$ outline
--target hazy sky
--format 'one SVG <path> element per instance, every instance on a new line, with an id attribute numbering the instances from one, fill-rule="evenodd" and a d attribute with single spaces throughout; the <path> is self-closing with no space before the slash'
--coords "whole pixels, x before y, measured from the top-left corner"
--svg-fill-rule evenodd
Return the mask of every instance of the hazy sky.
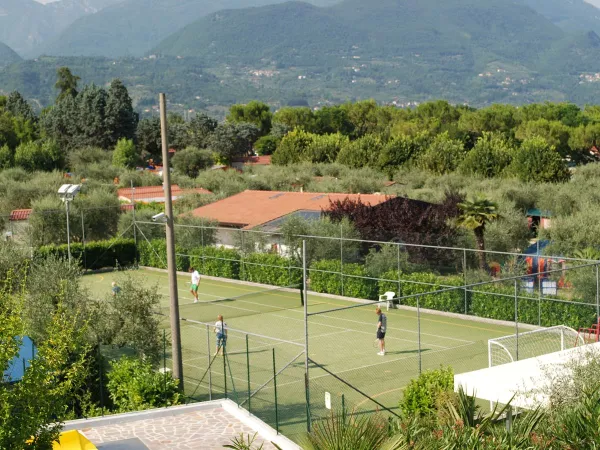
<path id="1" fill-rule="evenodd" d="M 595 6 L 600 8 L 600 0 L 584 0 L 591 4 Z"/>
<path id="2" fill-rule="evenodd" d="M 55 1 L 59 1 L 57 0 L 35 0 L 38 2 L 44 4 L 50 3 Z"/>

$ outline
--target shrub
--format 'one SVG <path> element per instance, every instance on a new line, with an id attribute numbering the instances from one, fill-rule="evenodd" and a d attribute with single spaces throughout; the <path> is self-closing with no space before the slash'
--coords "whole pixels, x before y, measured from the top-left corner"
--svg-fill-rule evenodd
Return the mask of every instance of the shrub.
<path id="1" fill-rule="evenodd" d="M 205 275 L 231 279 L 240 279 L 240 263 L 241 257 L 239 253 L 235 250 L 222 247 L 199 247 L 190 251 L 191 258 L 190 265 L 199 270 L 199 272 Z"/>
<path id="2" fill-rule="evenodd" d="M 118 167 L 129 168 L 135 168 L 140 161 L 141 160 L 140 155 L 136 149 L 133 140 L 123 139 L 119 139 L 116 146 L 112 156 L 112 161 L 114 166 Z"/>
<path id="3" fill-rule="evenodd" d="M 292 264 L 292 260 L 275 254 L 253 253 L 244 259 L 243 276 L 244 280 L 276 286 L 282 286 L 299 285 L 302 280 L 302 273 L 300 269 L 291 269 Z"/>
<path id="4" fill-rule="evenodd" d="M 310 286 L 313 291 L 321 293 L 325 293 L 363 299 L 377 299 L 377 285 L 375 280 L 366 278 L 368 275 L 364 266 L 356 263 L 347 263 L 343 265 L 343 275 L 341 275 L 342 268 L 339 260 L 319 260 L 310 265 Z"/>
<path id="5" fill-rule="evenodd" d="M 178 382 L 168 374 L 162 374 L 154 370 L 151 364 L 142 360 L 124 357 L 119 360 L 111 363 L 111 369 L 107 375 L 109 394 L 112 401 L 119 412 L 135 411 L 158 407 L 165 407 L 179 404 L 182 400 L 178 387 Z"/>
<path id="6" fill-rule="evenodd" d="M 412 379 L 404 391 L 402 400 L 400 402 L 400 407 L 403 413 L 408 416 L 426 417 L 435 415 L 437 411 L 438 397 L 442 394 L 453 390 L 454 382 L 454 374 L 452 368 L 439 367 L 441 369 L 425 371 L 416 379 Z"/>
<path id="7" fill-rule="evenodd" d="M 166 239 L 155 239 L 149 242 L 145 240 L 138 243 L 139 261 L 139 265 L 163 269 L 167 269 L 167 264 Z M 189 264 L 189 258 L 184 256 L 185 250 L 176 244 L 176 265 L 178 271 L 187 271 Z"/>
<path id="8" fill-rule="evenodd" d="M 132 239 L 110 239 L 112 240 L 88 242 L 84 245 L 80 243 L 71 243 L 71 250 L 72 257 L 79 260 L 83 268 L 91 270 L 96 270 L 102 268 L 119 266 L 124 267 L 135 265 L 137 258 L 137 253 L 135 243 Z M 62 258 L 68 258 L 68 247 L 65 243 L 60 245 L 48 245 L 38 248 L 35 253 L 35 257 L 44 258 L 53 255 Z"/>
<path id="9" fill-rule="evenodd" d="M 172 159 L 172 164 L 175 171 L 193 178 L 197 177 L 200 171 L 204 170 L 210 167 L 214 164 L 214 158 L 211 150 L 199 149 L 195 147 L 188 147 L 182 150 L 181 150 L 174 155 Z"/>

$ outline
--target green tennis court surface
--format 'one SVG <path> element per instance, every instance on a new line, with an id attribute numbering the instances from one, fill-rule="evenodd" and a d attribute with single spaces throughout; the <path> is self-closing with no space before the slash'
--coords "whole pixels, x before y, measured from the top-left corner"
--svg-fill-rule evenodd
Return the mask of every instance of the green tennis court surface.
<path id="1" fill-rule="evenodd" d="M 225 281 L 201 280 L 199 291 L 200 304 L 193 304 L 189 276 L 178 276 L 178 284 L 181 318 L 189 320 L 181 322 L 182 345 L 186 394 L 198 400 L 221 398 L 226 395 L 274 427 L 277 423 L 283 433 L 291 437 L 305 429 L 306 417 L 304 374 L 304 319 L 299 292 L 286 289 L 274 290 Z M 309 316 L 309 357 L 360 391 L 351 388 L 319 367 L 311 366 L 310 373 L 311 412 L 313 416 L 325 413 L 325 392 L 330 392 L 333 406 L 339 405 L 343 393 L 347 407 L 368 411 L 380 409 L 372 399 L 396 411 L 404 386 L 421 371 L 449 364 L 457 374 L 488 366 L 488 339 L 514 334 L 516 328 L 422 313 L 419 320 L 415 311 L 388 310 L 388 330 L 386 336 L 386 356 L 378 356 L 375 346 L 376 316 L 373 305 Z M 156 285 L 161 297 L 161 311 L 168 316 L 169 294 L 167 273 L 138 269 L 128 273 L 147 286 Z M 83 281 L 97 299 L 109 297 L 113 279 L 119 282 L 122 272 L 86 275 Z M 221 313 L 229 328 L 227 347 L 228 363 L 221 357 L 215 357 L 215 336 L 213 327 L 202 323 L 214 324 Z M 308 301 L 308 312 L 313 313 L 353 305 L 353 302 L 310 295 Z M 273 363 L 274 355 L 277 387 L 277 414 L 275 410 L 275 392 Z M 164 316 L 163 325 L 168 331 L 170 321 Z"/>

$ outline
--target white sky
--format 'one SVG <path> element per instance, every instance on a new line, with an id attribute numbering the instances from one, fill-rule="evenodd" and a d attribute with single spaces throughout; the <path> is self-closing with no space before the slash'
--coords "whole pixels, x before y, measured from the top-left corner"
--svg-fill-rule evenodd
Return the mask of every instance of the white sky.
<path id="1" fill-rule="evenodd" d="M 600 0 L 584 0 L 587 2 L 595 6 L 600 8 Z"/>
<path id="2" fill-rule="evenodd" d="M 45 4 L 57 1 L 60 1 L 58 0 L 34 0 L 40 3 Z"/>

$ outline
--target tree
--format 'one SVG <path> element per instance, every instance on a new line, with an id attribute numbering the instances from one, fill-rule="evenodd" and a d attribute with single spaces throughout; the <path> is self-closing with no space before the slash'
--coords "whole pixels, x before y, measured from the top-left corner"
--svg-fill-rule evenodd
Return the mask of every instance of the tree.
<path id="1" fill-rule="evenodd" d="M 377 164 L 380 169 L 387 172 L 391 176 L 394 171 L 405 164 L 412 159 L 416 157 L 426 148 L 427 142 L 427 138 L 425 134 L 421 134 L 413 138 L 408 136 L 400 136 L 387 142 L 383 147 L 379 155 Z"/>
<path id="2" fill-rule="evenodd" d="M 6 169 L 12 167 L 14 164 L 14 152 L 7 146 L 9 145 L 5 145 L 1 147 L 0 148 L 0 169 Z"/>
<path id="3" fill-rule="evenodd" d="M 451 138 L 447 131 L 435 137 L 425 152 L 421 154 L 418 160 L 418 165 L 424 169 L 436 174 L 442 174 L 449 173 L 455 170 L 464 158 L 466 153 L 462 142 Z"/>
<path id="4" fill-rule="evenodd" d="M 297 163 L 305 160 L 308 149 L 317 136 L 299 129 L 293 131 L 288 133 L 281 141 L 272 158 L 272 163 L 276 165 L 287 165 Z"/>
<path id="5" fill-rule="evenodd" d="M 563 158 L 571 156 L 569 144 L 570 128 L 558 121 L 551 121 L 544 119 L 527 122 L 518 127 L 515 134 L 516 138 L 522 141 L 535 137 L 540 137 L 544 139 L 548 145 L 553 146 Z"/>
<path id="6" fill-rule="evenodd" d="M 321 135 L 314 135 L 313 139 L 306 150 L 304 160 L 314 163 L 334 163 L 342 149 L 349 145 L 349 138 L 339 133 L 335 134 Z"/>
<path id="7" fill-rule="evenodd" d="M 204 170 L 210 167 L 214 164 L 214 159 L 211 151 L 194 147 L 188 147 L 177 152 L 172 159 L 172 165 L 175 171 L 193 178 L 197 177 L 200 171 Z"/>
<path id="8" fill-rule="evenodd" d="M 140 156 L 137 150 L 133 141 L 133 140 L 122 138 L 117 142 L 117 144 L 114 151 L 112 160 L 114 166 L 126 168 L 135 168 L 139 164 L 140 160 Z"/>
<path id="9" fill-rule="evenodd" d="M 280 138 L 270 135 L 266 135 L 268 136 L 263 136 L 257 140 L 254 146 L 255 151 L 259 155 L 272 155 L 276 150 L 281 140 Z"/>
<path id="10" fill-rule="evenodd" d="M 85 86 L 81 92 L 77 97 L 77 131 L 72 143 L 72 147 L 93 146 L 101 147 L 106 149 L 110 147 L 111 137 L 109 132 L 106 127 L 106 109 L 108 96 L 105 90 L 93 84 Z"/>
<path id="11" fill-rule="evenodd" d="M 8 96 L 5 109 L 15 116 L 34 123 L 37 119 L 37 118 L 31 107 L 18 91 L 13 91 Z"/>
<path id="12" fill-rule="evenodd" d="M 190 136 L 188 130 L 188 124 L 182 116 L 171 112 L 168 116 L 168 125 L 167 129 L 168 133 L 168 143 L 170 149 L 181 150 L 188 146 L 190 142 Z"/>
<path id="13" fill-rule="evenodd" d="M 518 178 L 523 181 L 548 182 L 563 182 L 569 180 L 570 174 L 567 166 L 560 154 L 541 137 L 534 137 L 524 141 L 515 153 L 511 165 L 507 168 L 508 173 Z"/>
<path id="14" fill-rule="evenodd" d="M 56 440 L 70 411 L 69 406 L 81 399 L 82 390 L 89 375 L 89 366 L 87 362 L 90 349 L 85 339 L 86 327 L 82 327 L 77 317 L 66 312 L 58 295 L 55 299 L 57 306 L 48 318 L 47 339 L 36 342 L 37 356 L 32 360 L 23 377 L 18 383 L 12 384 L 0 379 L 0 448 L 9 450 L 26 449 L 44 449 L 51 448 L 52 442 Z M 22 299 L 11 298 L 4 290 L 0 296 L 0 369 L 5 370 L 12 359 L 17 356 L 20 342 L 25 331 L 19 308 Z"/>
<path id="15" fill-rule="evenodd" d="M 482 197 L 477 197 L 470 201 L 464 201 L 458 204 L 460 210 L 460 214 L 457 218 L 457 224 L 461 227 L 473 231 L 478 251 L 477 253 L 480 270 L 488 272 L 489 268 L 487 264 L 485 249 L 485 231 L 486 225 L 500 218 L 498 211 L 498 205 Z"/>
<path id="16" fill-rule="evenodd" d="M 119 139 L 123 138 L 128 139 L 134 139 L 139 119 L 138 114 L 134 111 L 131 99 L 127 89 L 119 79 L 114 79 L 109 87 L 106 105 L 106 112 L 105 125 L 109 134 L 108 143 L 109 147 L 115 145 Z"/>
<path id="17" fill-rule="evenodd" d="M 221 160 L 226 163 L 230 162 L 237 157 L 246 156 L 252 152 L 252 147 L 258 138 L 260 133 L 258 128 L 254 124 L 244 123 L 235 124 L 233 123 L 226 123 L 219 125 L 211 136 L 210 141 L 210 148 L 220 155 Z"/>
<path id="18" fill-rule="evenodd" d="M 314 133 L 316 128 L 315 117 L 311 109 L 307 107 L 286 107 L 278 110 L 273 116 L 273 123 L 281 124 L 286 126 L 290 130 L 298 128 L 304 131 Z"/>
<path id="19" fill-rule="evenodd" d="M 80 77 L 73 75 L 68 67 L 62 67 L 57 70 L 57 80 L 55 86 L 55 88 L 60 90 L 59 94 L 57 98 L 56 103 L 61 102 L 64 98 L 68 97 L 75 98 L 78 94 L 77 87 Z"/>
<path id="20" fill-rule="evenodd" d="M 226 121 L 233 123 L 251 123 L 258 127 L 261 136 L 268 135 L 271 129 L 273 116 L 268 105 L 264 103 L 256 101 L 252 101 L 245 105 L 238 104 L 230 106 L 230 111 Z"/>
<path id="21" fill-rule="evenodd" d="M 26 170 L 31 172 L 36 171 L 50 171 L 64 166 L 65 158 L 64 152 L 59 148 L 58 144 L 53 141 L 41 141 L 29 142 L 19 145 L 16 150 L 14 156 L 14 161 L 15 165 L 19 166 Z"/>
<path id="22" fill-rule="evenodd" d="M 509 165 L 515 150 L 505 139 L 502 135 L 494 133 L 483 132 L 483 135 L 477 141 L 473 149 L 467 153 L 459 168 L 464 174 L 479 175 L 488 178 L 500 176 Z"/>
<path id="23" fill-rule="evenodd" d="M 200 148 L 208 148 L 210 141 L 210 136 L 218 126 L 218 122 L 213 118 L 205 114 L 199 113 L 189 122 L 188 128 L 189 138 L 191 145 Z"/>
<path id="24" fill-rule="evenodd" d="M 383 147 L 383 143 L 380 137 L 377 135 L 370 134 L 359 138 L 354 141 L 349 141 L 339 152 L 337 156 L 337 162 L 353 168 L 372 167 L 376 166 L 380 154 Z"/>
<path id="25" fill-rule="evenodd" d="M 156 159 L 161 159 L 161 154 L 162 150 L 161 145 L 161 131 L 160 118 L 154 117 L 140 120 L 137 127 L 136 134 L 137 145 L 143 157 L 146 158 L 148 155 Z"/>

